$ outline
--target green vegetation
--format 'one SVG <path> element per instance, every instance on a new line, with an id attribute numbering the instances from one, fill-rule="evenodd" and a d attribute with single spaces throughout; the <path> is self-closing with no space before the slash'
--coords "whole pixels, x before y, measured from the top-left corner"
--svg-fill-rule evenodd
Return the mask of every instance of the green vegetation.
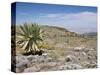
<path id="1" fill-rule="evenodd" d="M 42 53 L 41 52 L 43 51 L 40 50 L 38 45 L 43 41 L 42 36 L 42 32 L 39 26 L 37 26 L 39 25 L 35 23 L 33 24 L 29 24 L 25 23 L 24 25 L 20 25 L 19 29 L 20 27 L 19 31 L 15 32 L 17 33 L 17 39 L 18 37 L 17 42 L 17 44 L 18 46 L 26 51 L 24 54 L 37 54 L 41 55 Z"/>

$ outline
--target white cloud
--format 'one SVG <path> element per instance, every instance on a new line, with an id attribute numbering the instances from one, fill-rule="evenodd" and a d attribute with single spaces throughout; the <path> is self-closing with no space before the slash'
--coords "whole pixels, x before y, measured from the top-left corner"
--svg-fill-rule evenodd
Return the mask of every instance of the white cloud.
<path id="1" fill-rule="evenodd" d="M 58 14 L 47 14 L 45 15 L 40 16 L 38 17 L 47 18 L 55 18 L 59 16 Z"/>
<path id="2" fill-rule="evenodd" d="M 97 14 L 92 12 L 87 12 L 89 11 L 85 12 L 75 13 L 58 13 L 52 14 L 54 13 L 50 14 L 46 14 L 41 16 L 40 17 L 44 18 L 42 17 L 47 18 L 57 18 L 70 19 L 81 19 L 79 18 L 83 19 L 81 18 L 86 19 L 88 17 L 94 18 L 94 16 L 95 18 Z"/>
<path id="3" fill-rule="evenodd" d="M 97 25 L 96 27 L 97 23 L 97 13 L 93 12 L 90 12 L 86 11 L 86 12 L 72 13 L 57 13 L 45 14 L 41 16 L 39 16 L 39 18 L 41 22 L 41 23 L 46 24 L 52 24 L 61 26 L 61 25 L 67 28 L 68 28 L 73 31 L 80 32 L 87 32 L 96 31 Z"/>

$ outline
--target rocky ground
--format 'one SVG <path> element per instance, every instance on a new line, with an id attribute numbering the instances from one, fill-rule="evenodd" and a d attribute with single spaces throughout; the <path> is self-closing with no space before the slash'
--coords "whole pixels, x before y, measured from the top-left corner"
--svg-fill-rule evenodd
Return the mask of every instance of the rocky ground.
<path id="1" fill-rule="evenodd" d="M 12 61 L 12 65 L 17 65 L 13 67 L 16 67 L 16 72 L 32 72 L 49 71 L 53 71 L 68 70 L 79 69 L 96 68 L 97 66 L 97 35 L 93 36 L 94 37 L 89 37 L 83 36 L 85 37 L 79 36 L 81 35 L 74 32 L 72 32 L 66 29 L 58 27 L 46 26 L 41 26 L 42 30 L 44 31 L 43 36 L 43 44 L 42 49 L 46 52 L 42 54 L 44 55 L 39 56 L 37 55 L 31 55 L 25 56 L 21 54 L 25 51 L 24 50 L 16 46 L 16 63 L 13 63 L 13 59 Z M 17 38 L 16 40 L 18 40 Z M 18 31 L 18 28 L 17 29 Z"/>
<path id="2" fill-rule="evenodd" d="M 16 59 L 16 72 L 33 72 L 48 71 L 53 71 L 66 70 L 81 69 L 92 68 L 96 68 L 97 66 L 97 53 L 95 49 L 91 48 L 76 47 L 74 48 L 70 48 L 64 51 L 64 57 L 62 57 L 55 59 L 55 58 L 50 56 L 50 51 L 46 52 L 42 55 L 41 56 L 35 55 L 24 56 L 20 54 L 17 54 Z M 52 49 L 51 51 L 53 51 Z"/>

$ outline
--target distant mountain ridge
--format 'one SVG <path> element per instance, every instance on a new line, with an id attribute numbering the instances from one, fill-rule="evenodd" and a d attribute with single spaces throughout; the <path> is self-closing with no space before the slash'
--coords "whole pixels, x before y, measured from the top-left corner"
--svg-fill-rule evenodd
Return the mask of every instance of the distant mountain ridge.
<path id="1" fill-rule="evenodd" d="M 89 32 L 87 33 L 81 34 L 87 37 L 91 37 L 89 38 L 93 37 L 96 37 L 97 36 L 97 32 Z"/>

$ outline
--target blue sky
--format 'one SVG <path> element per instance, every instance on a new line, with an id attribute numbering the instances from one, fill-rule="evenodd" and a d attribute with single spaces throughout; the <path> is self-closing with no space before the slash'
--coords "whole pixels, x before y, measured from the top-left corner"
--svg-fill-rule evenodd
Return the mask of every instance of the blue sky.
<path id="1" fill-rule="evenodd" d="M 23 3 L 18 2 L 16 5 L 16 23 L 18 24 L 22 24 L 26 22 L 27 22 L 31 23 L 30 22 L 34 23 L 35 22 L 40 24 L 43 25 L 43 24 L 46 25 L 56 26 L 63 27 L 71 31 L 77 32 L 79 33 L 92 32 L 96 32 L 97 30 L 97 8 L 95 7 L 79 6 L 65 5 L 61 5 L 47 4 L 31 3 Z"/>

